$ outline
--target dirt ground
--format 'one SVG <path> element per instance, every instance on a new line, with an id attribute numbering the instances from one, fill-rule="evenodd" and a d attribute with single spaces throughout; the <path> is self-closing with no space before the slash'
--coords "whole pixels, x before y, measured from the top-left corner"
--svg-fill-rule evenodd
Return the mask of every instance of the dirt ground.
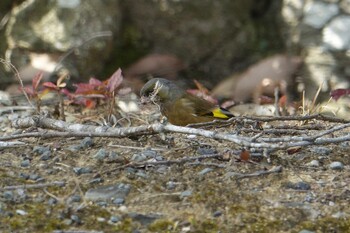
<path id="1" fill-rule="evenodd" d="M 78 137 L 60 137 L 50 138 L 30 137 L 10 140 L 6 142 L 19 141 L 26 144 L 0 148 L 0 232 L 6 232 L 350 232 L 350 201 L 349 144 L 346 140 L 334 144 L 303 146 L 295 148 L 277 150 L 264 154 L 262 148 L 247 148 L 232 142 L 179 133 L 163 133 L 157 134 L 117 138 L 99 137 L 86 138 Z M 277 121 L 271 122 L 262 122 L 254 124 L 243 124 L 231 123 L 223 127 L 215 126 L 206 127 L 207 130 L 253 137 L 259 133 L 266 137 L 277 138 L 292 136 L 309 136 L 343 123 L 335 123 L 319 120 L 311 120 L 301 125 L 299 121 Z M 7 112 L 2 114 L 0 123 L 2 130 L 0 137 L 15 133 L 34 132 L 44 133 L 44 129 L 30 128 L 20 132 L 11 126 L 11 120 L 30 114 L 21 112 Z M 110 184 L 127 190 L 117 192 L 117 197 L 94 200 L 87 197 L 89 190 L 97 189 Z M 329 138 L 348 134 L 350 130 L 346 129 L 327 135 Z M 141 125 L 140 121 L 131 118 L 131 125 Z M 250 153 L 242 153 L 243 149 L 250 150 Z M 86 120 L 84 124 L 96 124 Z"/>

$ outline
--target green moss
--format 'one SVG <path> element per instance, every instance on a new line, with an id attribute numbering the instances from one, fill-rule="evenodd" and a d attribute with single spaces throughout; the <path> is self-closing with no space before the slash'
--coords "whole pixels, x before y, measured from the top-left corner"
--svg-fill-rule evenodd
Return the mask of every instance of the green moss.
<path id="1" fill-rule="evenodd" d="M 148 230 L 150 230 L 152 232 L 167 232 L 173 229 L 174 227 L 174 222 L 173 222 L 169 220 L 163 219 L 161 219 L 157 220 L 149 225 Z"/>

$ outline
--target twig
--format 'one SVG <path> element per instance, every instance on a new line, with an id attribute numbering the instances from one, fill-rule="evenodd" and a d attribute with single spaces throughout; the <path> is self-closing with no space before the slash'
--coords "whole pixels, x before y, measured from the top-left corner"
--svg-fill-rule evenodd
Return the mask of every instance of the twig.
<path id="1" fill-rule="evenodd" d="M 67 183 L 63 181 L 55 181 L 51 183 L 36 184 L 22 185 L 11 186 L 7 186 L 0 188 L 0 191 L 12 190 L 21 189 L 28 189 L 39 188 L 43 188 L 51 186 L 63 186 Z"/>
<path id="2" fill-rule="evenodd" d="M 1 58 L 0 57 L 0 62 L 6 65 L 11 68 L 11 69 L 15 75 L 15 76 L 17 79 L 21 87 L 21 90 L 28 102 L 32 108 L 35 108 L 31 101 L 30 101 L 29 97 L 25 91 L 24 90 L 24 86 L 21 78 L 18 71 L 15 66 L 11 63 Z"/>
<path id="3" fill-rule="evenodd" d="M 253 173 L 247 174 L 238 173 L 234 172 L 228 172 L 226 176 L 226 178 L 234 177 L 238 179 L 248 178 L 260 176 L 274 173 L 278 173 L 282 172 L 282 166 L 277 166 L 267 171 L 265 170 L 257 171 Z"/>

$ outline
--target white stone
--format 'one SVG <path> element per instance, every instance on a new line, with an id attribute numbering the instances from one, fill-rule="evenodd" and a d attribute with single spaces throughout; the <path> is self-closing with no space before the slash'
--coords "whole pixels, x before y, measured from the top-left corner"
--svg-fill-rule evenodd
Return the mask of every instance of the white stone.
<path id="1" fill-rule="evenodd" d="M 304 12 L 304 23 L 312 27 L 317 29 L 321 29 L 332 17 L 338 14 L 339 10 L 339 8 L 337 4 L 329 4 L 321 2 L 309 2 L 305 5 Z"/>
<path id="2" fill-rule="evenodd" d="M 348 16 L 343 15 L 337 17 L 331 21 L 327 27 L 323 29 L 323 42 L 325 46 L 331 50 L 342 50 L 349 49 L 350 47 L 350 16 Z"/>

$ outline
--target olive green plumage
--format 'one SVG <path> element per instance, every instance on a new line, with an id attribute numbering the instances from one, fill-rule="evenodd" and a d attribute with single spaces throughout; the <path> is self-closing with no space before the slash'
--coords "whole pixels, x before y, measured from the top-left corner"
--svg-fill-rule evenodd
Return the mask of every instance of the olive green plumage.
<path id="1" fill-rule="evenodd" d="M 148 97 L 152 99 L 152 101 L 159 105 L 162 114 L 167 117 L 168 121 L 173 124 L 182 126 L 194 123 L 207 122 L 212 121 L 215 119 L 228 119 L 234 116 L 227 110 L 222 108 L 221 108 L 214 104 L 205 100 L 190 94 L 180 88 L 174 83 L 166 79 L 160 78 L 154 78 L 147 82 L 142 88 L 140 93 L 141 97 Z"/>

